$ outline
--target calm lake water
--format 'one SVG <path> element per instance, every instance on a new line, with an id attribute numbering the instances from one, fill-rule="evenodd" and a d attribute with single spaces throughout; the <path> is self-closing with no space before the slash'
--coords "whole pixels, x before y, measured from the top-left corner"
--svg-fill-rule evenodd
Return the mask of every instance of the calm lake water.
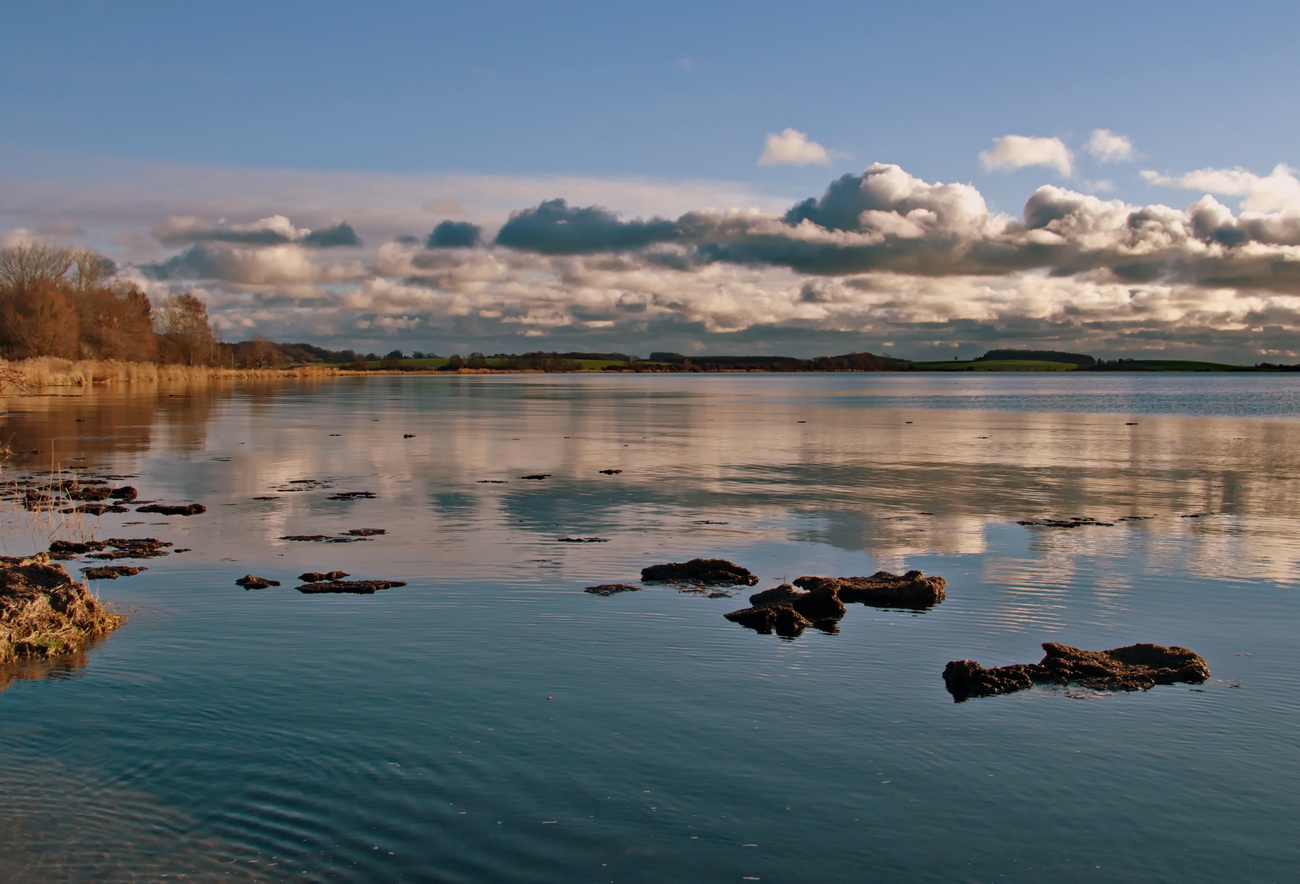
<path id="1" fill-rule="evenodd" d="M 1300 773 L 1300 377 L 1293 375 L 866 375 L 380 377 L 323 382 L 8 399 L 3 431 L 14 450 L 6 476 L 52 467 L 131 476 L 143 499 L 207 504 L 194 518 L 110 514 L 65 528 L 98 537 L 156 536 L 192 551 L 145 561 L 146 573 L 94 586 L 131 620 L 79 660 L 20 672 L 0 694 L 0 879 L 12 881 L 701 882 L 1286 881 L 1295 875 Z M 722 619 L 753 590 L 719 600 L 656 586 L 604 599 L 581 591 L 592 583 L 635 582 L 643 566 L 699 556 L 733 559 L 761 576 L 760 590 L 805 574 L 843 576 L 916 568 L 948 579 L 948 601 L 924 613 L 851 606 L 836 635 L 762 636 Z M 1125 695 L 1047 688 L 954 704 L 940 678 L 946 661 L 970 657 L 990 666 L 1039 660 L 1045 640 L 1101 650 L 1140 641 L 1188 646 L 1208 659 L 1212 680 Z M 409 583 L 369 596 L 299 594 L 298 573 L 334 570 Z M 2 534 L 8 555 L 44 549 L 42 530 L 10 511 Z M 1152 516 L 1151 520 L 1067 530 L 1019 526 L 1018 518 Z M 337 535 L 355 527 L 387 530 L 367 543 L 286 542 L 286 534 Z M 284 581 L 280 588 L 246 592 L 233 582 L 248 572 Z M 557 543 L 570 536 L 609 538 L 607 543 Z"/>

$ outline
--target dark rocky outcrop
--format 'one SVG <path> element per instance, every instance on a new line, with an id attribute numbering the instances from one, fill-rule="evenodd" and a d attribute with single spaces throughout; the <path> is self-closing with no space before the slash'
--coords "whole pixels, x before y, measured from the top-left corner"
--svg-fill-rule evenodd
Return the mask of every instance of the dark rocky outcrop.
<path id="1" fill-rule="evenodd" d="M 518 477 L 521 479 L 530 480 L 543 480 L 550 477 L 552 474 L 531 474 Z"/>
<path id="2" fill-rule="evenodd" d="M 298 591 L 308 594 L 346 593 L 359 594 L 372 594 L 379 590 L 408 585 L 403 581 L 381 580 L 370 580 L 348 581 L 336 580 L 338 581 L 313 582 L 304 584 L 297 587 Z"/>
<path id="3" fill-rule="evenodd" d="M 156 538 L 109 538 L 103 545 L 112 548 L 111 551 L 90 553 L 87 558 L 103 560 L 113 560 L 127 558 L 150 558 L 163 556 L 169 553 L 168 548 L 173 546 L 172 542 L 163 541 Z"/>
<path id="4" fill-rule="evenodd" d="M 1103 651 L 1090 651 L 1052 642 L 1042 644 L 1045 655 L 1040 663 L 1013 665 L 988 669 L 971 660 L 950 661 L 942 674 L 947 689 L 957 702 L 976 697 L 1009 693 L 1026 689 L 1036 684 L 1073 684 L 1100 690 L 1144 691 L 1157 684 L 1188 683 L 1199 684 L 1207 680 L 1210 673 L 1204 658 L 1185 648 L 1142 643 Z"/>
<path id="5" fill-rule="evenodd" d="M 920 570 L 911 570 L 900 576 L 886 571 L 880 571 L 869 577 L 849 577 L 839 578 L 817 577 L 800 577 L 794 581 L 795 585 L 811 591 L 834 588 L 840 600 L 845 603 L 859 603 L 878 607 L 927 608 L 939 604 L 946 597 L 946 581 L 940 576 L 925 577 Z"/>
<path id="6" fill-rule="evenodd" d="M 610 475 L 616 475 L 621 473 L 623 471 L 620 469 L 604 469 L 599 471 L 601 474 Z"/>
<path id="7" fill-rule="evenodd" d="M 306 572 L 299 575 L 299 579 L 305 582 L 310 583 L 329 581 L 338 581 L 350 576 L 349 573 L 339 570 L 328 572 Z"/>
<path id="8" fill-rule="evenodd" d="M 116 565 L 112 566 L 87 567 L 80 570 L 86 579 L 96 580 L 101 579 L 115 579 L 126 576 L 134 576 L 148 569 L 143 566 L 131 566 Z"/>
<path id="9" fill-rule="evenodd" d="M 557 542 L 568 543 L 604 543 L 609 542 L 609 538 L 597 537 L 565 537 L 557 538 Z"/>
<path id="10" fill-rule="evenodd" d="M 623 584 L 604 584 L 586 587 L 583 592 L 608 597 L 619 593 L 626 592 L 639 591 L 640 587 L 629 584 Z"/>
<path id="11" fill-rule="evenodd" d="M 783 637 L 796 638 L 810 625 L 827 632 L 838 632 L 838 623 L 846 614 L 846 603 L 859 603 L 882 607 L 920 609 L 931 607 L 944 599 L 946 582 L 942 577 L 926 577 L 919 571 L 914 570 L 902 575 L 881 571 L 870 577 L 800 577 L 795 582 L 796 586 L 785 584 L 750 595 L 751 607 L 724 614 L 727 619 L 765 634 L 774 632 Z"/>
<path id="12" fill-rule="evenodd" d="M 697 558 L 683 563 L 670 563 L 652 566 L 642 569 L 641 582 L 650 584 L 677 583 L 707 586 L 756 585 L 759 578 L 743 567 L 724 559 L 705 559 Z"/>
<path id="13" fill-rule="evenodd" d="M 236 584 L 243 587 L 247 590 L 260 589 L 281 585 L 280 581 L 270 579 L 250 574 L 236 580 Z"/>
<path id="14" fill-rule="evenodd" d="M 107 544 L 101 541 L 73 542 L 75 541 L 54 540 L 49 547 L 50 558 L 65 560 L 91 552 L 97 552 L 106 548 Z"/>
<path id="15" fill-rule="evenodd" d="M 67 497 L 73 501 L 94 502 L 103 501 L 109 498 L 112 492 L 111 488 L 101 485 L 88 485 L 90 486 L 71 488 L 66 491 Z"/>
<path id="16" fill-rule="evenodd" d="M 132 486 L 122 486 L 111 491 L 109 497 L 116 500 L 128 501 L 132 501 L 136 499 L 138 495 L 137 489 Z"/>
<path id="17" fill-rule="evenodd" d="M 136 512 L 147 513 L 154 513 L 164 515 L 171 515 L 190 516 L 206 512 L 206 507 L 198 502 L 180 505 L 150 504 L 138 507 Z"/>
<path id="18" fill-rule="evenodd" d="M 0 665 L 26 658 L 43 658 L 72 653 L 84 648 L 92 639 L 107 634 L 125 622 L 125 617 L 110 611 L 90 593 L 85 584 L 74 580 L 61 565 L 51 563 L 47 555 L 40 554 L 30 558 L 0 557 Z"/>

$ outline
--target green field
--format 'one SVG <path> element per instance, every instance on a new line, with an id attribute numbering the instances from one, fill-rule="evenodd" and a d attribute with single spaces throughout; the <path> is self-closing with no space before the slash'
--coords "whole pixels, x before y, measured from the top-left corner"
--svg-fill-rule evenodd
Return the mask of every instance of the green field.
<path id="1" fill-rule="evenodd" d="M 943 361 L 913 362 L 917 369 L 931 371 L 1027 371 L 1033 372 L 1056 371 L 1074 371 L 1079 367 L 1072 363 L 1026 360 L 954 360 Z"/>

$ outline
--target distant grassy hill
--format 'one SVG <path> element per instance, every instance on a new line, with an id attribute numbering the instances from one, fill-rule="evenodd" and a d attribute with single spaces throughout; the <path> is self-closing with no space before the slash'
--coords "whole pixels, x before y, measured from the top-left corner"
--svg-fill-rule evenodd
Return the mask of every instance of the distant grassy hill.
<path id="1" fill-rule="evenodd" d="M 930 371 L 996 371 L 1000 372 L 1015 371 L 1037 372 L 1054 371 L 1076 371 L 1081 367 L 1073 363 L 1042 360 L 1000 359 L 993 360 L 983 359 L 976 360 L 964 360 L 912 362 L 913 367 L 917 370 Z"/>

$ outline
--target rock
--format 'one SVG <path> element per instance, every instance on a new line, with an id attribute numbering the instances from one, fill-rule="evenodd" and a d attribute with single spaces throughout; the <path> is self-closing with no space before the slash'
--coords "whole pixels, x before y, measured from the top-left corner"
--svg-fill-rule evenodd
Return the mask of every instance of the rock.
<path id="1" fill-rule="evenodd" d="M 111 491 L 109 497 L 116 500 L 131 501 L 135 500 L 138 496 L 138 492 L 136 488 L 131 486 L 122 486 Z"/>
<path id="2" fill-rule="evenodd" d="M 84 648 L 92 639 L 107 634 L 125 622 L 125 617 L 110 611 L 94 597 L 85 584 L 74 580 L 61 565 L 51 563 L 47 555 L 43 553 L 30 558 L 0 557 L 0 666 L 23 658 L 41 658 L 72 653 Z"/>
<path id="3" fill-rule="evenodd" d="M 842 618 L 846 611 L 845 605 L 838 595 L 838 587 L 835 582 L 826 578 L 819 579 L 827 582 L 810 590 L 800 591 L 787 584 L 782 585 L 750 596 L 751 606 L 755 608 L 788 606 L 810 620 L 837 620 Z"/>
<path id="4" fill-rule="evenodd" d="M 643 583 L 682 583 L 700 585 L 756 585 L 759 579 L 746 569 L 729 561 L 720 559 L 704 559 L 696 558 L 684 563 L 671 563 L 652 566 L 642 569 L 641 578 Z"/>
<path id="5" fill-rule="evenodd" d="M 87 503 L 71 509 L 63 510 L 64 513 L 82 513 L 100 516 L 109 513 L 125 513 L 131 511 L 126 507 L 118 504 L 98 503 Z"/>
<path id="6" fill-rule="evenodd" d="M 407 433 L 409 434 L 403 434 L 403 439 L 415 438 L 415 434 L 411 434 Z"/>
<path id="7" fill-rule="evenodd" d="M 281 585 L 280 581 L 273 580 L 250 574 L 240 578 L 234 582 L 247 590 L 256 589 L 262 589 Z"/>
<path id="8" fill-rule="evenodd" d="M 584 592 L 607 597 L 624 592 L 628 592 L 639 591 L 640 587 L 628 584 L 623 584 L 605 584 L 586 587 Z"/>
<path id="9" fill-rule="evenodd" d="M 89 558 L 104 560 L 113 560 L 127 558 L 150 558 L 163 556 L 168 554 L 167 548 L 174 545 L 170 542 L 162 541 L 155 538 L 109 538 L 104 545 L 112 548 L 112 552 L 98 552 L 90 554 Z"/>
<path id="10" fill-rule="evenodd" d="M 50 543 L 49 550 L 50 558 L 61 559 L 70 559 L 91 552 L 95 552 L 105 549 L 107 544 L 101 541 L 75 542 L 71 541 L 57 540 Z"/>
<path id="11" fill-rule="evenodd" d="M 1103 522 L 1091 517 L 1073 517 L 1066 519 L 1046 519 L 1018 520 L 1017 524 L 1024 526 L 1034 526 L 1060 528 L 1093 527 L 1114 527 L 1114 522 Z"/>
<path id="12" fill-rule="evenodd" d="M 342 492 L 330 495 L 325 499 L 332 500 L 374 499 L 377 495 L 375 493 L 367 491 L 352 491 L 350 492 Z"/>
<path id="13" fill-rule="evenodd" d="M 300 580 L 311 583 L 315 582 L 332 581 L 338 581 L 350 576 L 348 572 L 338 570 L 329 572 L 307 572 L 298 576 Z"/>
<path id="14" fill-rule="evenodd" d="M 198 502 L 181 505 L 149 504 L 137 508 L 136 512 L 151 513 L 166 515 L 172 515 L 189 516 L 206 512 L 206 507 Z"/>
<path id="15" fill-rule="evenodd" d="M 824 577 L 800 577 L 794 581 L 795 585 L 810 590 L 826 590 L 834 587 L 839 600 L 846 603 L 859 603 L 879 607 L 928 608 L 942 602 L 946 595 L 946 581 L 939 576 L 925 577 L 920 570 L 911 570 L 900 576 L 883 570 L 869 577 L 828 578 Z"/>
<path id="16" fill-rule="evenodd" d="M 616 475 L 621 473 L 623 471 L 620 469 L 604 469 L 599 471 L 601 474 L 610 475 Z"/>
<path id="17" fill-rule="evenodd" d="M 148 569 L 143 566 L 130 566 L 114 565 L 82 568 L 81 572 L 86 579 L 94 580 L 99 579 L 114 579 L 125 576 L 134 576 Z"/>
<path id="18" fill-rule="evenodd" d="M 521 476 L 520 479 L 531 480 L 543 480 L 550 477 L 552 474 L 531 474 L 529 475 Z"/>
<path id="19" fill-rule="evenodd" d="M 809 626 L 813 625 L 812 621 L 802 615 L 790 605 L 771 605 L 731 612 L 723 616 L 728 619 L 755 630 L 761 634 L 770 634 L 774 632 L 785 638 L 796 638 Z"/>
<path id="20" fill-rule="evenodd" d="M 408 585 L 403 581 L 377 580 L 343 581 L 335 581 L 306 583 L 297 587 L 298 591 L 309 594 L 341 593 L 364 594 L 372 594 L 379 590 Z"/>
<path id="21" fill-rule="evenodd" d="M 609 538 L 595 537 L 564 537 L 557 538 L 557 542 L 570 543 L 602 543 L 609 542 Z"/>
<path id="22" fill-rule="evenodd" d="M 278 539 L 289 541 L 308 542 L 325 542 L 331 539 L 328 535 L 287 535 Z"/>
<path id="23" fill-rule="evenodd" d="M 1187 683 L 1200 684 L 1208 679 L 1210 672 L 1204 659 L 1186 648 L 1142 643 L 1103 651 L 1089 651 L 1053 642 L 1043 643 L 1045 655 L 1040 663 L 1015 665 L 986 669 L 973 660 L 949 661 L 943 674 L 946 687 L 957 703 L 973 697 L 1003 694 L 1025 689 L 1035 684 L 1075 684 L 1099 690 L 1146 690 L 1157 684 Z"/>
<path id="24" fill-rule="evenodd" d="M 106 500 L 111 495 L 111 489 L 105 486 L 92 485 L 87 487 L 81 487 L 69 489 L 67 493 L 68 498 L 75 501 L 79 501 L 96 502 Z"/>
<path id="25" fill-rule="evenodd" d="M 809 624 L 830 633 L 838 632 L 838 623 L 846 613 L 846 603 L 858 602 L 876 606 L 921 609 L 943 601 L 946 583 L 942 577 L 925 577 L 920 571 L 912 570 L 901 576 L 882 571 L 870 577 L 829 578 L 825 577 L 799 577 L 794 584 L 802 589 L 785 584 L 750 595 L 751 607 L 724 614 L 727 619 L 765 634 L 775 631 L 784 637 L 796 638 Z"/>
<path id="26" fill-rule="evenodd" d="M 344 535 L 359 537 L 366 537 L 384 535 L 386 534 L 386 529 L 368 528 L 357 528 L 344 531 Z"/>
<path id="27" fill-rule="evenodd" d="M 508 482 L 505 480 L 477 480 L 477 484 L 505 484 Z"/>

